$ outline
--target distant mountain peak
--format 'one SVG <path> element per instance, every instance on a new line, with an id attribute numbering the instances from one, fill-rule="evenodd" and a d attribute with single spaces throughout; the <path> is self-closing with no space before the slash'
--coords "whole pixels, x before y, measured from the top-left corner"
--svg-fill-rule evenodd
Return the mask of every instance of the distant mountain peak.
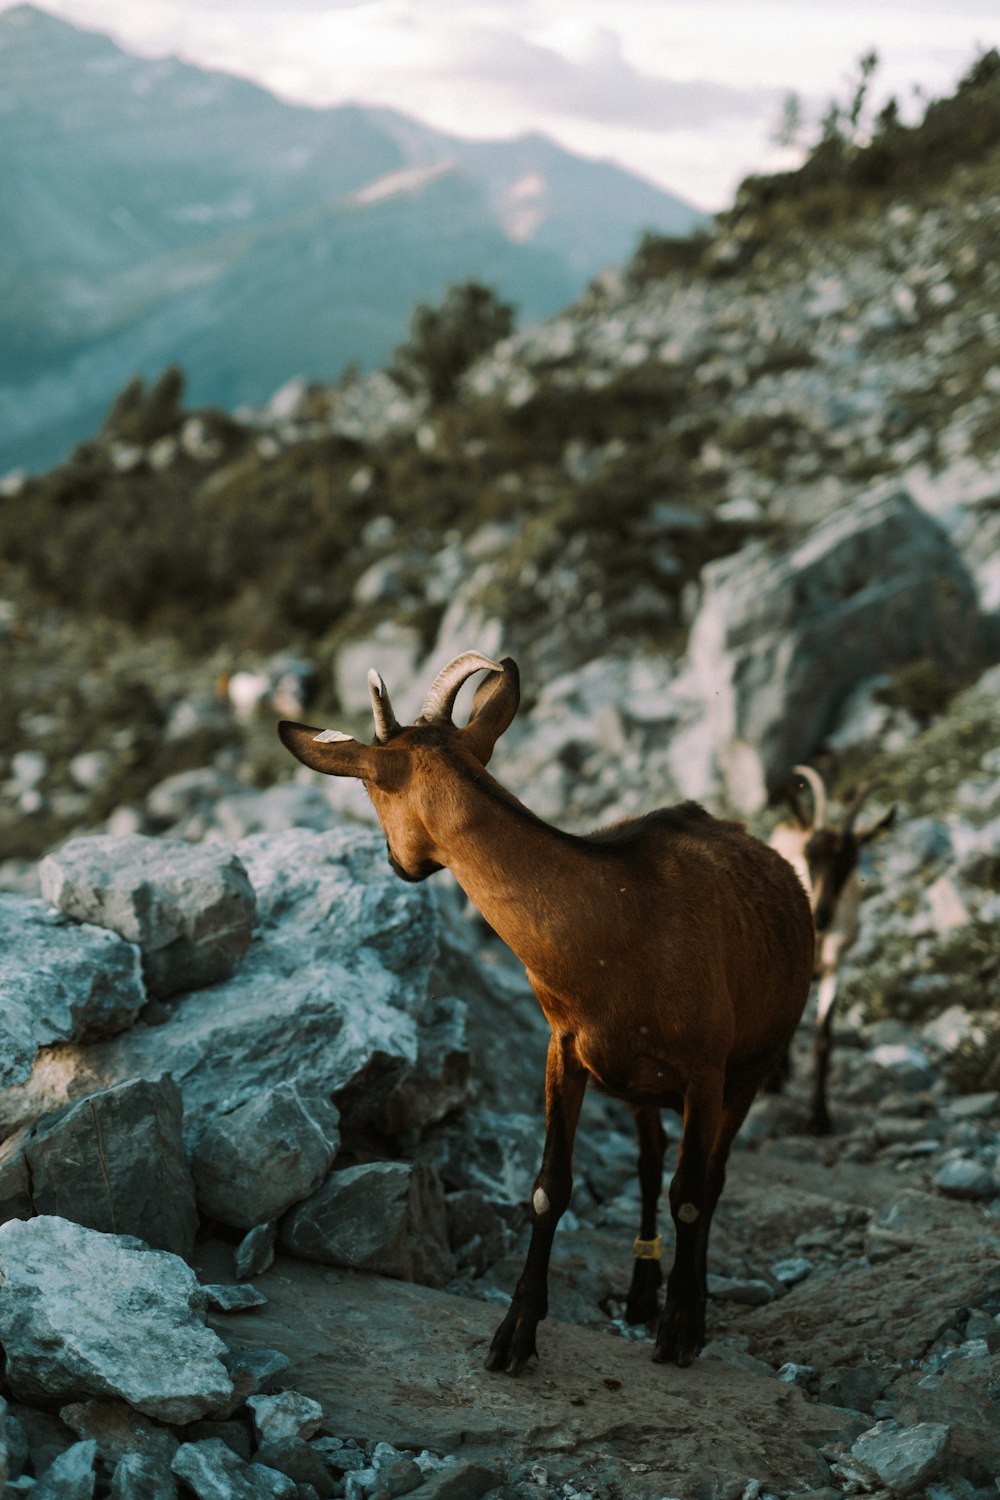
<path id="1" fill-rule="evenodd" d="M 30 3 L 20 3 L 0 13 L 0 42 L 6 43 L 11 35 L 29 36 L 33 39 L 41 35 L 79 38 L 83 36 L 102 36 L 105 41 L 111 41 L 104 33 L 92 28 L 76 25 L 49 11 Z"/>
<path id="2" fill-rule="evenodd" d="M 594 275 L 630 254 L 642 229 L 684 234 L 703 219 L 691 206 L 611 164 L 582 158 L 536 132 L 511 140 L 479 141 L 452 136 L 400 113 L 362 104 L 317 108 L 289 104 L 250 80 L 178 59 L 137 56 L 100 31 L 81 28 L 27 2 L 0 14 L 0 113 L 3 121 L 4 233 L 0 240 L 0 466 L 47 463 L 98 425 L 116 392 L 136 373 L 150 380 L 171 363 L 185 368 L 193 401 L 225 407 L 259 403 L 294 375 L 333 380 L 350 363 L 370 368 L 387 360 L 404 335 L 415 304 L 437 300 L 448 286 L 471 280 L 488 285 L 532 322 L 571 302 Z"/>

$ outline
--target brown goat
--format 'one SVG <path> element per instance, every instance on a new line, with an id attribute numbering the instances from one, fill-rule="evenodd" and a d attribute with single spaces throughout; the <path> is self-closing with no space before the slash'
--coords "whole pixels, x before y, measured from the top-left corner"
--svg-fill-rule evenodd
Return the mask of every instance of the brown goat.
<path id="1" fill-rule="evenodd" d="M 833 1044 L 833 1014 L 840 964 L 857 937 L 862 884 L 858 869 L 861 848 L 894 823 L 896 806 L 863 830 L 854 826 L 862 805 L 875 786 L 871 783 L 861 786 L 850 803 L 839 827 L 826 824 L 827 792 L 821 776 L 812 767 L 796 765 L 786 793 L 794 818 L 778 825 L 771 834 L 770 845 L 793 865 L 806 891 L 813 914 L 816 936 L 815 976 L 818 980 L 817 1009 L 813 1032 L 813 1077 L 810 1128 L 817 1134 L 827 1134 L 833 1129 L 827 1101 L 827 1080 Z M 800 780 L 805 782 L 811 790 L 811 808 L 800 796 Z M 780 1070 L 786 1077 L 789 1071 L 787 1056 Z"/>
<path id="2" fill-rule="evenodd" d="M 517 665 L 467 651 L 439 674 L 413 727 L 399 726 L 379 675 L 369 674 L 376 728 L 374 744 L 292 723 L 278 725 L 282 741 L 307 767 L 364 781 L 386 835 L 390 865 L 403 879 L 417 881 L 446 866 L 488 922 L 519 957 L 551 1027 L 546 1070 L 546 1134 L 541 1168 L 533 1188 L 531 1246 L 509 1310 L 492 1341 L 486 1367 L 517 1373 L 536 1352 L 536 1326 L 547 1314 L 547 1271 L 556 1224 L 570 1201 L 573 1142 L 587 1081 L 630 1104 L 638 1130 L 642 1212 L 626 1315 L 632 1323 L 656 1320 L 661 1279 L 656 1219 L 665 1145 L 659 1110 L 666 1106 L 684 1114 L 679 1160 L 669 1193 L 677 1243 L 653 1358 L 689 1365 L 704 1343 L 707 1247 L 712 1216 L 723 1186 L 729 1149 L 757 1090 L 793 1034 L 808 996 L 813 960 L 813 927 L 803 889 L 786 861 L 734 823 L 717 820 L 694 803 L 663 809 L 586 837 L 571 836 L 541 821 L 485 771 L 497 740 L 513 720 L 520 698 Z M 455 699 L 463 682 L 482 669 L 489 673 L 477 689 L 466 727 L 451 722 Z"/>

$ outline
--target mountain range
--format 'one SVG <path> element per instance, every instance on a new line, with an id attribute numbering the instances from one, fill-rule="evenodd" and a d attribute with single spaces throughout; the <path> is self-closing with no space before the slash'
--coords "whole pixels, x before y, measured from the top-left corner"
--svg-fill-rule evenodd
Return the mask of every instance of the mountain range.
<path id="1" fill-rule="evenodd" d="M 522 321 L 537 320 L 570 301 L 603 266 L 627 256 L 642 228 L 685 234 L 703 219 L 695 208 L 611 164 L 579 158 L 537 134 L 509 141 L 475 142 L 449 136 L 391 110 L 358 106 L 311 108 L 288 103 L 244 79 L 167 58 L 152 60 L 129 54 L 102 33 L 79 29 L 29 4 L 0 13 L 0 468 L 47 465 L 93 429 L 122 385 L 135 374 L 154 377 L 170 362 L 184 367 L 193 401 L 227 407 L 260 402 L 295 374 L 330 381 L 349 363 L 369 367 L 383 362 L 404 336 L 414 303 L 434 300 L 455 281 L 480 279 L 517 306 Z"/>

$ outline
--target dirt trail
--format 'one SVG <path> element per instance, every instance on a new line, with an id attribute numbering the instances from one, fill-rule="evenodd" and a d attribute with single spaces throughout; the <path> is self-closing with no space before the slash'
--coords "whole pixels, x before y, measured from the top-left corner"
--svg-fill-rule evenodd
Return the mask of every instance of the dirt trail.
<path id="1" fill-rule="evenodd" d="M 549 1319 L 543 1326 L 544 1354 L 538 1364 L 517 1379 L 485 1372 L 482 1362 L 498 1316 L 496 1306 L 398 1282 L 281 1259 L 254 1284 L 269 1298 L 267 1307 L 214 1320 L 221 1334 L 235 1344 L 278 1348 L 291 1359 L 286 1382 L 321 1402 L 332 1430 L 404 1447 L 462 1454 L 506 1468 L 519 1461 L 538 1460 L 551 1476 L 613 1478 L 627 1495 L 713 1495 L 736 1474 L 766 1478 L 788 1492 L 823 1482 L 825 1468 L 815 1455 L 820 1444 L 845 1433 L 845 1413 L 808 1402 L 795 1387 L 705 1358 L 687 1371 L 652 1365 L 646 1346 Z"/>
<path id="2" fill-rule="evenodd" d="M 553 1485 L 563 1481 L 626 1497 L 680 1496 L 685 1500 L 737 1500 L 751 1479 L 785 1496 L 824 1487 L 830 1480 L 823 1450 L 849 1442 L 878 1418 L 878 1397 L 916 1365 L 943 1331 L 1000 1291 L 1000 1247 L 995 1222 L 973 1205 L 942 1200 L 891 1169 L 838 1161 L 834 1144 L 787 1137 L 736 1155 L 716 1223 L 713 1262 L 731 1276 L 797 1253 L 811 1259 L 814 1268 L 801 1283 L 763 1307 L 712 1299 L 709 1308 L 709 1350 L 689 1371 L 652 1365 L 650 1344 L 619 1337 L 599 1305 L 601 1292 L 627 1272 L 626 1249 L 618 1225 L 563 1227 L 553 1252 L 551 1316 L 539 1330 L 540 1361 L 516 1380 L 484 1371 L 483 1358 L 520 1259 L 514 1254 L 475 1286 L 489 1301 L 282 1258 L 254 1283 L 269 1298 L 266 1308 L 215 1318 L 219 1331 L 234 1344 L 279 1348 L 292 1362 L 284 1382 L 321 1401 L 331 1433 L 469 1457 L 495 1465 L 499 1482 L 515 1463 L 537 1462 Z M 811 1366 L 836 1406 L 771 1373 L 754 1360 Z M 207 1246 L 203 1280 L 228 1280 L 229 1251 Z"/>

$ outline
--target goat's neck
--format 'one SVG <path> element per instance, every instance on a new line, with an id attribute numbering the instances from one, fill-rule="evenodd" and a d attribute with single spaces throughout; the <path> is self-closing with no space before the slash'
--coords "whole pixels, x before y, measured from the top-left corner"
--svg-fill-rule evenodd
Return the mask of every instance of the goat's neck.
<path id="1" fill-rule="evenodd" d="M 533 975 L 554 980 L 567 952 L 575 946 L 573 936 L 583 918 L 580 908 L 580 858 L 587 859 L 578 842 L 535 817 L 508 792 L 484 773 L 479 786 L 462 786 L 460 797 L 441 798 L 433 830 L 439 862 L 447 865 L 470 900 Z M 599 885 L 600 871 L 593 872 Z"/>

